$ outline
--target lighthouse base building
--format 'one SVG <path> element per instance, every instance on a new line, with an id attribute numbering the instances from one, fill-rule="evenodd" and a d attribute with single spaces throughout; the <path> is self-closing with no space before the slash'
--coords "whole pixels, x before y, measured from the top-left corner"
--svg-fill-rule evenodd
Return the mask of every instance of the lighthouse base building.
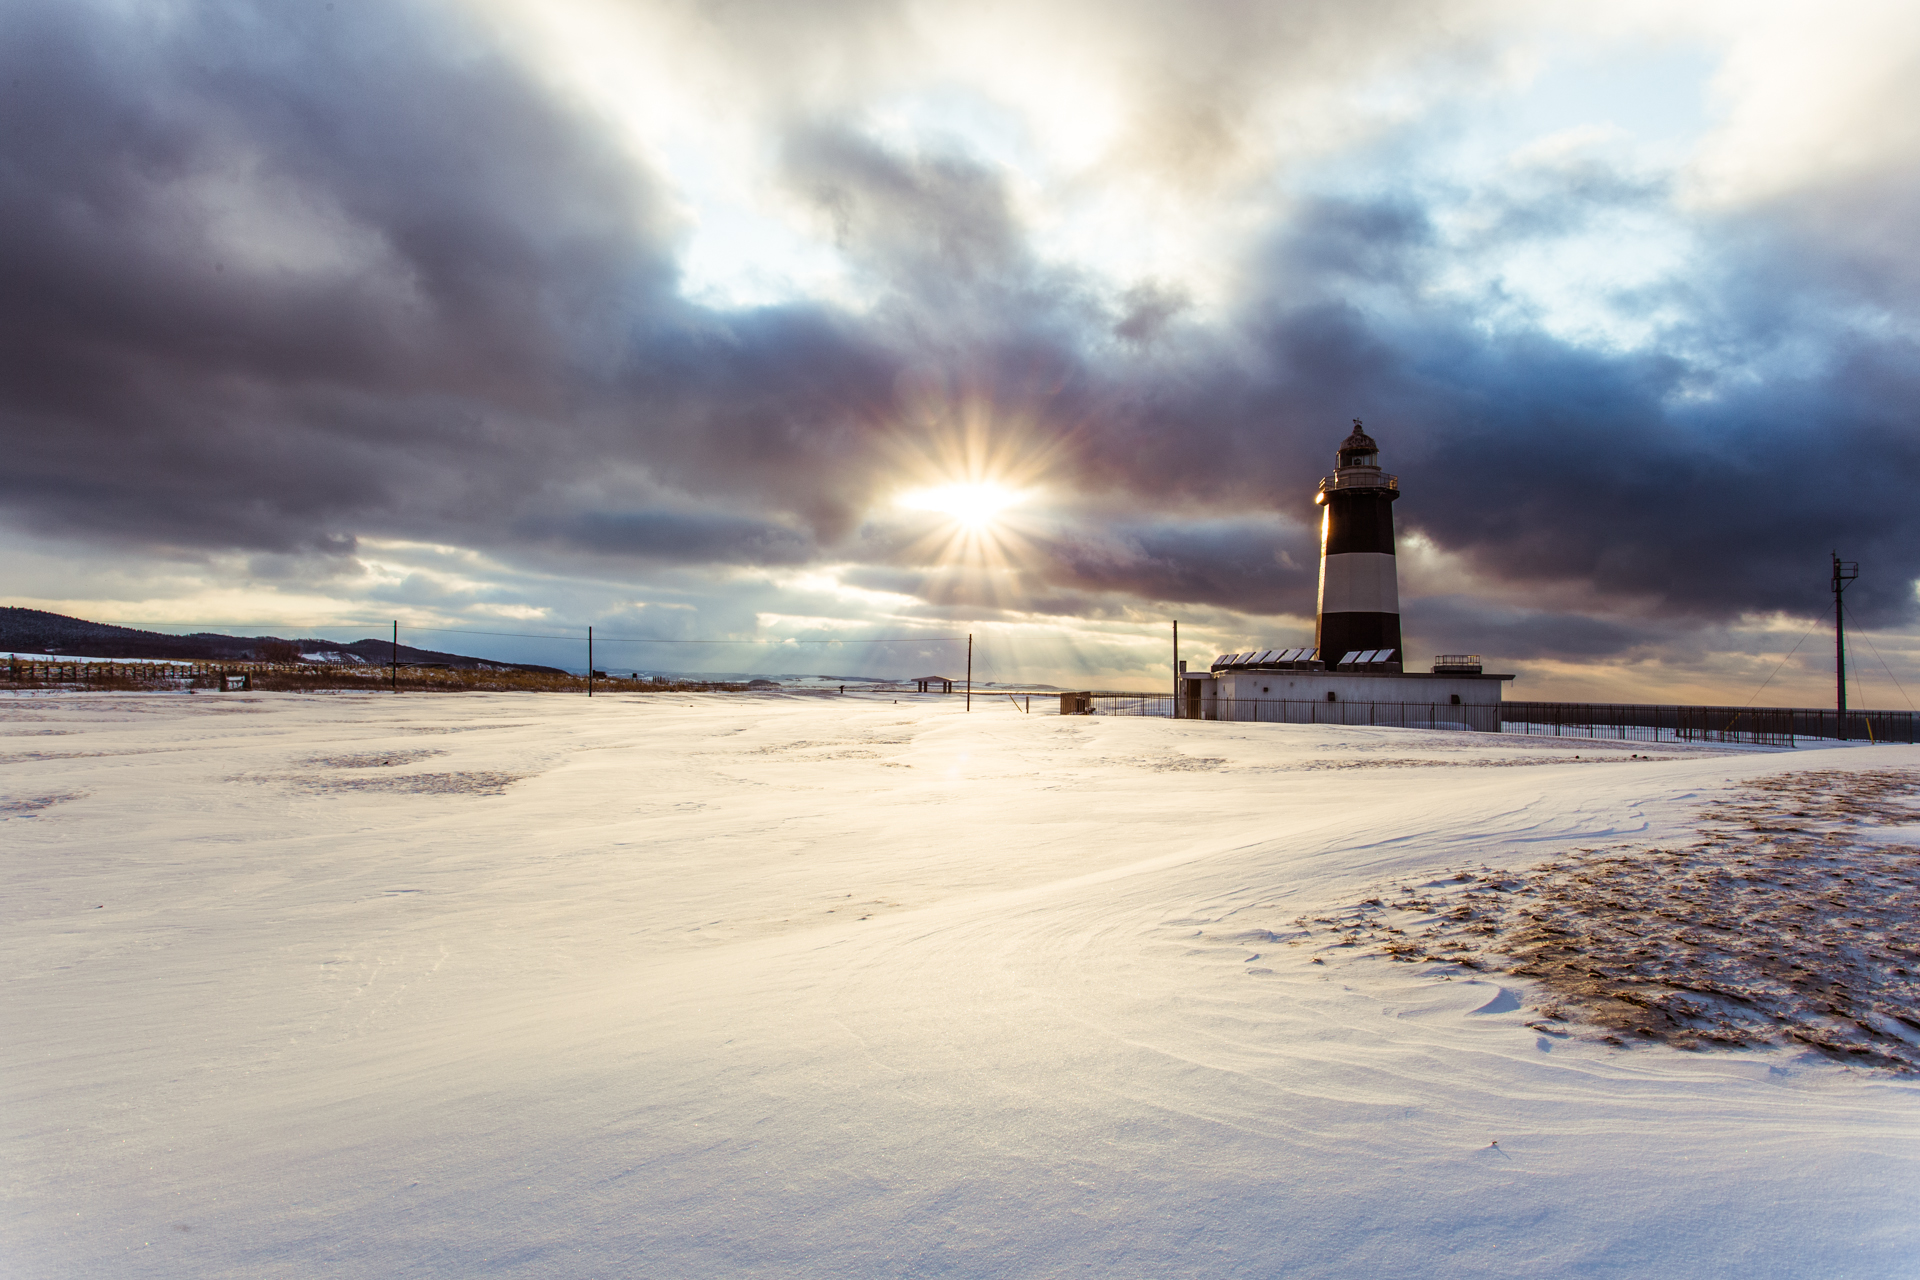
<path id="1" fill-rule="evenodd" d="M 1326 668 L 1316 657 L 1290 662 L 1275 660 L 1269 652 L 1221 656 L 1208 673 L 1183 673 L 1181 717 L 1195 719 L 1501 731 L 1502 684 L 1515 676 L 1481 673 L 1474 655 L 1452 655 L 1429 672 Z"/>
<path id="2" fill-rule="evenodd" d="M 1192 719 L 1350 724 L 1499 731 L 1502 686 L 1515 676 L 1484 673 L 1478 655 L 1440 655 L 1426 672 L 1407 671 L 1401 644 L 1392 504 L 1399 498 L 1399 479 L 1380 470 L 1377 446 L 1356 419 L 1352 433 L 1340 446 L 1335 473 L 1321 481 L 1314 500 L 1324 511 L 1315 646 L 1219 656 L 1206 674 L 1189 673 L 1181 663 L 1177 715 Z"/>

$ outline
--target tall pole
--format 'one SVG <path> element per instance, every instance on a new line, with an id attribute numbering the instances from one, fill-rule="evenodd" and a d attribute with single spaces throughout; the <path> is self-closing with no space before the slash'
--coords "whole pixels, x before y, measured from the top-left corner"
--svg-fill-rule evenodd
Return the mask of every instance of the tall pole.
<path id="1" fill-rule="evenodd" d="M 968 639 L 966 683 L 966 711 L 970 712 L 971 679 L 973 644 L 973 637 L 969 632 Z"/>
<path id="2" fill-rule="evenodd" d="M 1173 648 L 1173 718 L 1179 718 L 1181 710 L 1180 706 L 1181 682 L 1179 664 L 1179 650 L 1178 623 L 1175 619 L 1172 624 Z"/>
<path id="3" fill-rule="evenodd" d="M 1836 552 L 1833 557 L 1834 564 L 1833 589 L 1835 604 L 1835 626 L 1837 709 L 1839 724 L 1839 736 L 1843 741 L 1847 738 L 1846 719 L 1847 715 L 1844 649 L 1844 620 L 1842 588 L 1840 584 L 1838 556 Z"/>
<path id="4" fill-rule="evenodd" d="M 390 671 L 391 690 L 397 695 L 397 620 L 393 620 L 393 626 Z"/>
<path id="5" fill-rule="evenodd" d="M 593 648 L 593 629 L 590 625 L 587 630 L 587 655 L 589 659 L 587 677 L 587 696 L 591 698 L 593 691 L 594 661 Z"/>
<path id="6" fill-rule="evenodd" d="M 1846 585 L 1858 577 L 1858 562 L 1841 561 L 1835 551 L 1832 555 L 1832 570 L 1831 587 L 1835 602 L 1835 631 L 1837 710 L 1839 723 L 1838 738 L 1843 741 L 1848 739 L 1845 660 L 1844 655 L 1844 620 L 1843 593 Z"/>

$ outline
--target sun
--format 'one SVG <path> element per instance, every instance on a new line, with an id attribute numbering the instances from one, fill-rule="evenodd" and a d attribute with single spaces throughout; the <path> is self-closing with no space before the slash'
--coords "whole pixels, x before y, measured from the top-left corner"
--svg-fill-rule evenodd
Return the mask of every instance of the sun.
<path id="1" fill-rule="evenodd" d="M 897 499 L 897 505 L 907 509 L 945 515 L 957 524 L 974 531 L 983 531 L 992 527 L 1003 513 L 1025 501 L 1026 495 L 1018 490 L 990 481 L 945 484 L 906 492 Z"/>

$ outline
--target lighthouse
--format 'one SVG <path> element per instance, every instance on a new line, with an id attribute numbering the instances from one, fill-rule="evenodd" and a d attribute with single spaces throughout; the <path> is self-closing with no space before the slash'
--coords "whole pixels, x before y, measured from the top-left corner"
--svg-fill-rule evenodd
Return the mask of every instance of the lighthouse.
<path id="1" fill-rule="evenodd" d="M 1352 432 L 1339 446 L 1335 472 L 1321 481 L 1314 501 L 1323 508 L 1316 639 L 1320 660 L 1331 669 L 1349 653 L 1373 651 L 1382 655 L 1372 660 L 1394 671 L 1403 670 L 1392 503 L 1399 497 L 1398 478 L 1381 471 L 1377 444 L 1355 419 Z"/>
<path id="2" fill-rule="evenodd" d="M 1377 444 L 1355 419 L 1352 432 L 1339 446 L 1334 474 L 1321 480 L 1314 501 L 1323 508 L 1321 564 L 1315 646 L 1220 654 L 1205 673 L 1188 671 L 1186 662 L 1178 662 L 1181 695 L 1174 713 L 1187 719 L 1502 731 L 1501 686 L 1515 676 L 1484 672 L 1479 654 L 1436 654 L 1429 672 L 1407 671 L 1401 645 L 1393 506 L 1399 495 L 1399 479 L 1380 470 Z"/>

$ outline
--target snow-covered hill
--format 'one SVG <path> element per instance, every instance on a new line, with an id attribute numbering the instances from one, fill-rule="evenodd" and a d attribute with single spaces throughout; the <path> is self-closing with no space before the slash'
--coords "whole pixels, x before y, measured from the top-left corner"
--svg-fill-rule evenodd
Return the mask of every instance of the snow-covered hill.
<path id="1" fill-rule="evenodd" d="M 1911 1076 L 1847 1068 L 1804 1048 L 1685 1051 L 1536 1034 L 1524 979 L 1385 959 L 1313 964 L 1288 924 L 1453 866 L 1521 869 L 1584 846 L 1687 840 L 1701 807 L 1753 780 L 1810 768 L 1920 768 L 1920 748 L 1761 752 L 1406 731 L 1030 716 L 984 699 L 966 716 L 954 699 L 351 695 L 25 695 L 0 701 L 0 835 L 5 871 L 6 1267 L 8 1276 L 1293 1276 L 1896 1276 L 1920 1274 L 1920 1087 Z"/>

